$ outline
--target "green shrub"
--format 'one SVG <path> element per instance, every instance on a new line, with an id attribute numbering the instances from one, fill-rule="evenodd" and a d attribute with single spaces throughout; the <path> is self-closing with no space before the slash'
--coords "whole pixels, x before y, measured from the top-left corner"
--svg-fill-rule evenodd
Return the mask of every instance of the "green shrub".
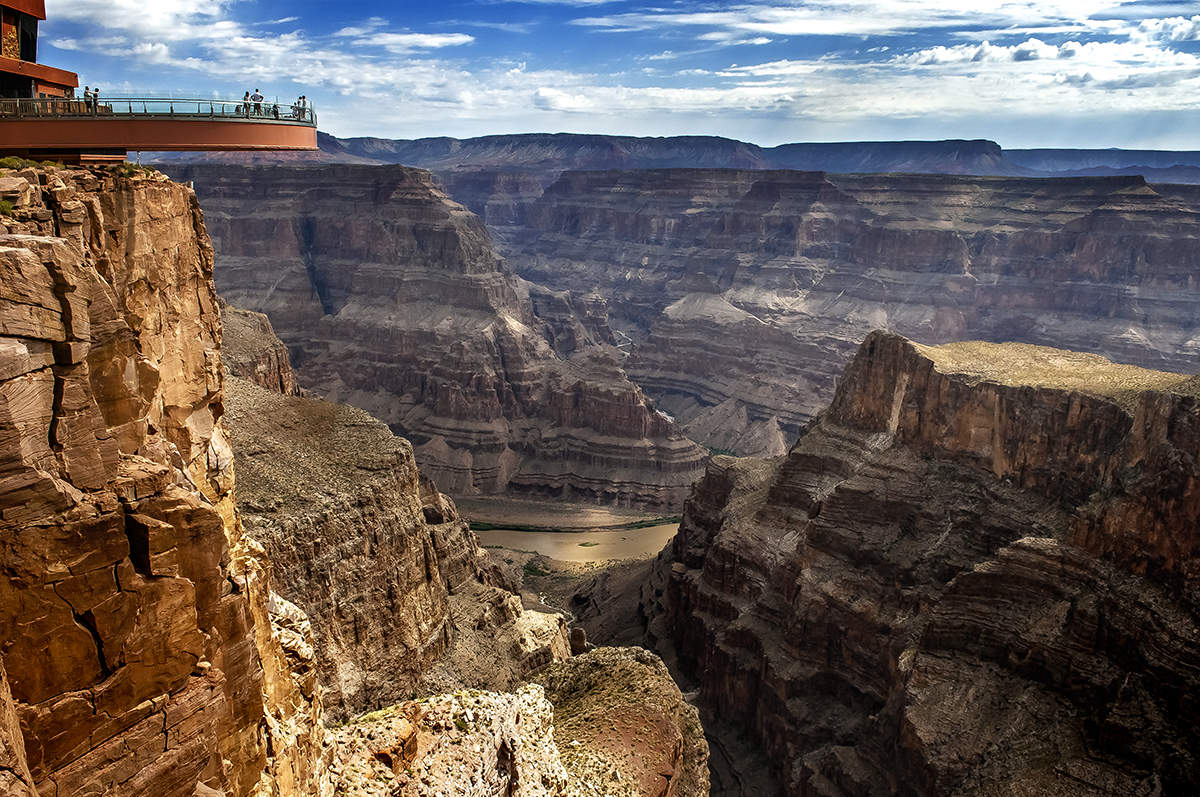
<path id="1" fill-rule="evenodd" d="M 11 201 L 5 200 L 0 200 L 0 215 L 10 217 L 13 215 L 14 207 Z"/>
<path id="2" fill-rule="evenodd" d="M 536 565 L 533 561 L 527 561 L 523 567 L 524 573 L 526 577 L 535 577 L 546 576 L 550 574 L 550 570 L 545 570 Z"/>

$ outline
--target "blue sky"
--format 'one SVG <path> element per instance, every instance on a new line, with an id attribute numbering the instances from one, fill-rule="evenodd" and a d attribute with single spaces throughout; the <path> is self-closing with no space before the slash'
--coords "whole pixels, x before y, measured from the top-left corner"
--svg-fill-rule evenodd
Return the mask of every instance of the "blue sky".
<path id="1" fill-rule="evenodd" d="M 322 129 L 340 136 L 367 135 L 397 138 L 561 131 L 642 135 L 714 134 L 770 145 L 792 141 L 990 138 L 1007 147 L 1059 146 L 1196 149 L 1200 118 L 1200 1 L 996 0 L 974 4 L 936 0 L 855 0 L 710 2 L 601 0 L 461 0 L 386 2 L 363 0 L 48 0 L 39 60 L 79 72 L 81 82 L 101 86 L 106 95 L 237 96 L 256 87 L 283 100 L 305 93 L 318 107 Z"/>

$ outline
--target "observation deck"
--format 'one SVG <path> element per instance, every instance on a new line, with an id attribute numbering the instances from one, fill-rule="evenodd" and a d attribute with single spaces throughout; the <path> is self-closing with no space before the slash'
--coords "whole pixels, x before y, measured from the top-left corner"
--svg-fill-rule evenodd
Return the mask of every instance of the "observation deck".
<path id="1" fill-rule="evenodd" d="M 79 98 L 47 97 L 0 99 L 0 154 L 68 161 L 124 160 L 128 151 L 197 151 L 316 150 L 316 114 L 311 105 L 288 105 L 276 103 L 194 98 L 102 97 L 97 101 Z"/>

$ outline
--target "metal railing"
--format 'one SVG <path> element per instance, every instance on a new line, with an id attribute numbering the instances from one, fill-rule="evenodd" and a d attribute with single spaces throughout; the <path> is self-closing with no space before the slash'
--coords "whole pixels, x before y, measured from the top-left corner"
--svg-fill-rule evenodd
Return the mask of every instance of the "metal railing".
<path id="1" fill-rule="evenodd" d="M 79 98 L 34 98 L 0 99 L 0 119 L 79 118 L 140 118 L 237 121 L 274 122 L 305 125 L 315 127 L 317 123 L 316 112 L 310 104 L 301 105 L 235 100 L 157 98 L 140 97 L 103 97 L 97 101 Z"/>

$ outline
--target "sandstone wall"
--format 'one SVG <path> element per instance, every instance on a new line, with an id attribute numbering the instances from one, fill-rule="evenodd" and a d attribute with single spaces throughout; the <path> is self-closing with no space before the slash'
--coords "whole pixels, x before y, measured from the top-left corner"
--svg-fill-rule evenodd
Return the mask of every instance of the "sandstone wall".
<path id="1" fill-rule="evenodd" d="M 0 738 L 6 776 L 33 781 L 40 794 L 191 795 L 199 783 L 232 795 L 314 793 L 324 740 L 319 701 L 303 675 L 306 629 L 300 616 L 286 629 L 271 605 L 269 571 L 253 541 L 243 536 L 233 504 L 233 459 L 224 430 L 219 345 L 221 328 L 212 281 L 212 252 L 194 193 L 157 175 L 30 169 L 7 177 L 3 185 L 17 200 L 0 239 L 0 632 L 5 679 L 0 694 Z M 14 716 L 20 725 L 24 754 L 12 733 Z"/>
<path id="2" fill-rule="evenodd" d="M 621 369 L 617 352 L 594 338 L 604 325 L 601 318 L 563 319 L 563 304 L 542 296 L 548 319 L 537 316 L 528 286 L 505 270 L 478 218 L 445 197 L 425 172 L 399 167 L 278 168 L 195 167 L 177 168 L 172 173 L 195 182 L 204 199 L 218 256 L 217 285 L 232 304 L 266 313 L 291 352 L 293 364 L 304 385 L 323 397 L 365 409 L 414 442 L 419 464 L 445 489 L 459 494 L 505 491 L 572 496 L 611 502 L 666 505 L 679 501 L 699 471 L 705 453 L 651 407 Z M 585 339 L 564 341 L 560 333 L 566 328 L 585 330 Z M 581 299 L 584 316 L 599 306 Z"/>
<path id="3" fill-rule="evenodd" d="M 520 275 L 554 290 L 597 291 L 608 297 L 613 326 L 637 341 L 625 366 L 631 378 L 699 442 L 745 454 L 779 455 L 802 428 L 833 397 L 836 378 L 868 331 L 882 327 L 930 344 L 963 339 L 1012 340 L 1100 353 L 1114 360 L 1155 368 L 1191 369 L 1200 347 L 1200 295 L 1195 278 L 1198 257 L 1195 191 L 1189 187 L 1153 186 L 1136 177 L 1043 180 L 929 175 L 834 175 L 825 173 L 702 169 L 566 172 L 525 212 L 524 232 L 505 226 L 503 250 Z"/>
<path id="4" fill-rule="evenodd" d="M 223 304 L 221 310 L 224 333 L 222 344 L 222 362 L 229 372 L 255 383 L 266 389 L 286 395 L 300 395 L 301 390 L 292 370 L 290 356 L 286 346 L 276 336 L 268 318 L 264 315 Z"/>
<path id="5" fill-rule="evenodd" d="M 1097 357 L 1032 346 L 977 344 L 924 347 L 878 332 L 867 339 L 841 381 L 833 404 L 781 460 L 716 458 L 689 501 L 680 532 L 660 557 L 642 599 L 651 638 L 679 656 L 680 667 L 700 684 L 702 702 L 719 718 L 758 738 L 790 794 L 1185 794 L 1200 777 L 1200 738 L 1193 723 L 1200 644 L 1197 634 L 1196 432 L 1200 411 L 1195 379 L 1111 364 Z"/>
<path id="6" fill-rule="evenodd" d="M 488 558 L 451 501 L 417 470 L 412 446 L 362 410 L 315 399 L 283 396 L 239 378 L 228 379 L 229 420 L 239 473 L 238 502 L 248 531 L 266 547 L 280 594 L 302 607 L 314 624 L 317 676 L 325 688 L 322 701 L 331 720 L 339 720 L 404 701 L 418 693 L 455 689 L 465 684 L 496 689 L 512 688 L 537 668 L 570 654 L 562 617 L 523 611 L 518 597 L 494 582 Z"/>

